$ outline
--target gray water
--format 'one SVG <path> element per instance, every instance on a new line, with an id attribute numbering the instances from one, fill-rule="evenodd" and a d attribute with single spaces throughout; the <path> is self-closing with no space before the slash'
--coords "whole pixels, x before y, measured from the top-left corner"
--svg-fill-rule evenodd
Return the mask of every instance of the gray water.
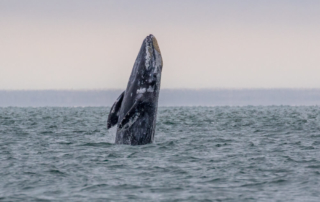
<path id="1" fill-rule="evenodd" d="M 109 108 L 0 108 L 0 201 L 320 201 L 320 107 L 291 107 L 287 106 L 249 107 L 175 107 L 159 108 L 155 143 L 142 146 L 114 145 L 115 129 L 106 131 L 106 123 Z"/>

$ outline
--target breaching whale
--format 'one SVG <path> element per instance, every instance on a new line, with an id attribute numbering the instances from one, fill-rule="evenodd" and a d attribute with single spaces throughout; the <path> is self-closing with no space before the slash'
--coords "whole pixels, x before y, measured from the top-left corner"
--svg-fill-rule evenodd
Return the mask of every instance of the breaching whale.
<path id="1" fill-rule="evenodd" d="M 108 116 L 107 127 L 108 129 L 117 124 L 117 129 L 115 143 L 118 144 L 141 145 L 151 143 L 154 141 L 154 137 L 158 104 L 158 101 L 163 63 L 160 50 L 156 39 L 153 35 L 149 35 L 144 40 L 141 47 L 133 67 L 126 89 L 118 98 L 113 105 Z"/>

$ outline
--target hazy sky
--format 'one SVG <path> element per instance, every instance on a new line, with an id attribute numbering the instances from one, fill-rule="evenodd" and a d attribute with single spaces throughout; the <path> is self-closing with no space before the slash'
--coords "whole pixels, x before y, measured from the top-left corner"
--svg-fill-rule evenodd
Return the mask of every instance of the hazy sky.
<path id="1" fill-rule="evenodd" d="M 164 63 L 161 88 L 279 88 L 283 87 L 294 88 L 320 88 L 320 0 L 222 0 L 218 1 L 210 0 L 100 0 L 45 0 L 0 0 L 0 89 L 98 89 L 113 88 L 122 89 L 126 87 L 131 70 L 143 40 L 149 34 L 156 35 L 162 54 Z"/>

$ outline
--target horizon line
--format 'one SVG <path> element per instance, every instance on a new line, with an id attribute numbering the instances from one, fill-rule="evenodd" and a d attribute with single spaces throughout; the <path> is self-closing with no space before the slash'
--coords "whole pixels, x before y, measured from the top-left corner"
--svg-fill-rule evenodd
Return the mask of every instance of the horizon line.
<path id="1" fill-rule="evenodd" d="M 320 90 L 320 87 L 311 88 L 307 88 L 303 87 L 299 88 L 295 87 L 295 88 L 284 87 L 281 87 L 277 88 L 164 88 L 160 90 Z M 0 91 L 118 91 L 124 90 L 126 89 L 114 88 L 102 88 L 82 89 L 69 89 L 65 88 L 67 89 L 0 89 Z"/>

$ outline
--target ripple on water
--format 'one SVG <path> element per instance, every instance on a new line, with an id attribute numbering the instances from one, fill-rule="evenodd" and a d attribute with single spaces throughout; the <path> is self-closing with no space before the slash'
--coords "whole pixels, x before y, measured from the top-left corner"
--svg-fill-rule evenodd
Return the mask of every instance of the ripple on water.
<path id="1" fill-rule="evenodd" d="M 57 108 L 53 107 L 39 108 L 0 108 L 0 201 L 105 201 L 109 200 L 132 201 L 320 201 L 319 187 L 320 175 L 320 108 L 316 106 L 308 107 L 297 107 L 281 106 L 259 107 L 247 106 L 249 107 L 167 107 L 159 108 L 155 138 L 155 143 L 141 146 L 115 145 L 115 129 L 107 130 L 106 124 L 109 108 L 98 107 L 78 108 Z"/>

